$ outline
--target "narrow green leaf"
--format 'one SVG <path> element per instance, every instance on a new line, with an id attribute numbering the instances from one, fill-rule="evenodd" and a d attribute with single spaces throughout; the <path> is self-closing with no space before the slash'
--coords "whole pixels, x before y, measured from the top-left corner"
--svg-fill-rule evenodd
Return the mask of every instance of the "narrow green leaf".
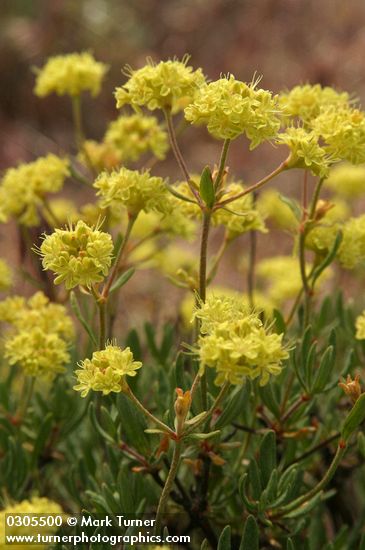
<path id="1" fill-rule="evenodd" d="M 275 322 L 275 326 L 278 334 L 285 334 L 286 332 L 286 325 L 285 320 L 282 314 L 279 310 L 275 309 L 274 308 L 273 313 L 273 314 Z"/>
<path id="2" fill-rule="evenodd" d="M 362 393 L 355 403 L 353 407 L 345 419 L 341 432 L 341 436 L 346 443 L 350 437 L 355 430 L 360 426 L 365 419 L 365 393 Z"/>
<path id="3" fill-rule="evenodd" d="M 300 221 L 302 217 L 302 214 L 301 209 L 297 201 L 286 196 L 280 193 L 279 196 L 280 200 L 289 207 L 292 212 L 297 220 Z"/>
<path id="4" fill-rule="evenodd" d="M 312 387 L 312 393 L 319 393 L 325 388 L 329 381 L 332 371 L 334 367 L 334 362 L 335 358 L 333 346 L 329 346 L 326 350 L 321 359 L 320 364 L 315 375 L 314 380 Z"/>
<path id="5" fill-rule="evenodd" d="M 121 274 L 113 284 L 110 289 L 110 293 L 111 293 L 117 290 L 126 284 L 133 275 L 135 272 L 135 268 L 132 267 L 128 269 L 128 270 Z"/>
<path id="6" fill-rule="evenodd" d="M 200 177 L 200 195 L 206 205 L 210 208 L 214 205 L 215 200 L 215 196 L 214 185 L 210 168 L 207 165 L 203 170 Z"/>
<path id="7" fill-rule="evenodd" d="M 336 238 L 331 249 L 328 253 L 324 259 L 316 268 L 313 273 L 312 278 L 312 287 L 314 287 L 317 280 L 323 271 L 331 264 L 335 257 L 340 245 L 342 241 L 343 235 L 341 231 L 339 231 L 336 236 Z"/>
<path id="8" fill-rule="evenodd" d="M 224 528 L 220 535 L 218 543 L 217 550 L 231 550 L 231 527 L 228 525 L 224 527 Z"/>
<path id="9" fill-rule="evenodd" d="M 259 550 L 259 531 L 257 523 L 255 518 L 253 515 L 249 515 L 246 520 L 244 527 L 240 545 L 239 550 Z"/>
<path id="10" fill-rule="evenodd" d="M 74 291 L 70 291 L 70 301 L 71 307 L 75 315 L 89 336 L 94 345 L 97 346 L 97 341 L 92 329 L 88 323 L 85 319 L 81 311 L 76 295 Z"/>
<path id="11" fill-rule="evenodd" d="M 276 467 L 276 436 L 275 432 L 271 430 L 266 433 L 262 440 L 259 451 L 259 457 L 258 464 L 260 472 L 263 487 L 266 487 L 269 481 L 272 472 Z"/>

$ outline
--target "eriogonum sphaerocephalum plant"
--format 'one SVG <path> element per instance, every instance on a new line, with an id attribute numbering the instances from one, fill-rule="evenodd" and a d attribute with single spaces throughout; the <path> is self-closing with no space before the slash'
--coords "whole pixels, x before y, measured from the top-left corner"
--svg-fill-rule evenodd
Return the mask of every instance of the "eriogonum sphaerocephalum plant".
<path id="1" fill-rule="evenodd" d="M 14 269 L 0 258 L 0 321 L 2 325 L 0 403 L 0 503 L 4 513 L 34 513 L 89 510 L 94 515 L 155 513 L 154 534 L 185 532 L 192 536 L 191 548 L 315 548 L 339 547 L 349 524 L 348 550 L 360 547 L 364 512 L 363 473 L 365 401 L 361 378 L 364 359 L 365 322 L 362 284 L 365 255 L 365 217 L 360 210 L 365 191 L 365 117 L 352 93 L 308 83 L 277 93 L 264 88 L 256 76 L 246 82 L 230 73 L 212 81 L 185 56 L 125 69 L 115 92 L 117 114 L 100 133 L 100 139 L 85 134 L 83 94 L 99 95 L 108 67 L 86 52 L 51 57 L 36 73 L 35 92 L 40 98 L 52 94 L 69 96 L 75 133 L 75 147 L 68 155 L 61 149 L 5 170 L 0 183 L 0 223 L 12 222 L 19 230 L 21 269 Z M 245 150 L 261 150 L 259 171 L 265 174 L 265 142 L 274 145 L 278 163 L 256 182 L 239 161 Z M 180 133 L 201 136 L 205 129 L 217 157 L 204 158 L 204 145 L 190 164 L 180 144 Z M 356 285 L 356 303 L 345 302 L 336 289 L 343 279 Z M 360 510 L 340 516 L 349 487 Z M 28 298 L 18 293 L 20 278 L 37 287 Z M 273 182 L 288 173 L 288 197 Z M 160 170 L 160 162 L 175 157 L 176 165 L 166 178 L 166 163 Z M 237 151 L 237 174 L 230 169 L 231 147 Z M 340 504 L 335 514 L 330 498 L 335 490 Z M 165 512 L 181 514 L 182 521 L 169 518 Z M 165 314 L 169 321 L 161 328 L 159 320 Z M 172 295 L 168 284 L 178 287 Z M 356 468 L 356 485 L 351 485 Z"/>

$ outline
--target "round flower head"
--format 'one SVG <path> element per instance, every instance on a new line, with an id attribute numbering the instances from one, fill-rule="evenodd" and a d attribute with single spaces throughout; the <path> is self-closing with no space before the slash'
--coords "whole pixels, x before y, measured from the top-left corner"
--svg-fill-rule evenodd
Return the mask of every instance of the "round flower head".
<path id="1" fill-rule="evenodd" d="M 309 132 L 300 127 L 291 127 L 277 137 L 277 142 L 288 146 L 290 150 L 290 156 L 287 162 L 288 168 L 301 168 L 310 170 L 313 175 L 317 175 L 321 177 L 326 177 L 329 172 L 329 168 L 331 161 L 331 157 L 327 154 L 325 149 L 318 144 L 318 136 L 313 132 Z"/>
<path id="2" fill-rule="evenodd" d="M 50 380 L 58 373 L 64 371 L 64 367 L 70 360 L 66 342 L 59 336 L 55 333 L 47 333 L 41 327 L 34 326 L 18 330 L 14 335 L 9 335 L 5 340 L 5 357 L 8 361 L 10 365 L 18 364 L 24 371 L 26 375 L 44 378 Z"/>
<path id="3" fill-rule="evenodd" d="M 137 110 L 143 105 L 152 111 L 156 109 L 172 110 L 173 112 L 177 112 L 182 109 L 193 99 L 197 89 L 205 82 L 205 78 L 200 68 L 194 71 L 192 67 L 188 66 L 189 56 L 185 56 L 182 61 L 174 60 L 162 61 L 157 64 L 155 64 L 149 59 L 147 65 L 138 70 L 134 70 L 129 67 L 126 68 L 126 75 L 130 78 L 123 86 L 116 89 L 115 94 L 117 102 L 117 108 L 123 107 L 125 104 L 129 104 Z"/>
<path id="4" fill-rule="evenodd" d="M 130 116 L 121 116 L 116 120 L 110 123 L 104 138 L 105 143 L 110 144 L 118 151 L 123 162 L 130 161 L 136 161 L 143 153 L 151 151 L 157 159 L 163 159 L 168 149 L 168 141 L 167 134 L 159 124 L 157 118 L 150 116 L 144 116 L 140 114 L 135 114 Z"/>
<path id="5" fill-rule="evenodd" d="M 228 208 L 221 208 L 215 211 L 212 217 L 212 221 L 213 225 L 225 225 L 227 232 L 227 238 L 232 239 L 246 232 L 252 230 L 256 230 L 262 232 L 266 232 L 264 221 L 259 212 L 254 206 L 252 194 L 247 194 L 234 201 L 229 204 Z M 244 188 L 238 183 L 232 183 L 227 186 L 224 193 L 221 198 L 225 200 L 234 196 L 242 192 Z"/>
<path id="6" fill-rule="evenodd" d="M 313 121 L 313 129 L 324 141 L 326 145 L 326 150 L 335 158 L 339 160 L 346 160 L 353 164 L 360 164 L 365 162 L 365 114 L 361 111 L 347 106 L 342 108 L 330 107 L 322 111 L 320 115 Z"/>
<path id="7" fill-rule="evenodd" d="M 42 207 L 45 196 L 49 193 L 55 193 L 61 190 L 65 179 L 70 175 L 69 168 L 69 161 L 66 159 L 62 159 L 50 153 L 47 157 L 42 157 L 33 162 L 25 164 L 21 164 L 16 168 L 11 168 L 7 170 L 0 184 L 0 221 L 7 221 L 12 215 L 22 224 L 29 226 L 33 226 L 39 224 L 40 220 L 39 218 L 38 209 Z"/>
<path id="8" fill-rule="evenodd" d="M 0 550 L 6 550 L 9 545 L 5 539 L 5 531 L 7 536 L 20 537 L 34 536 L 35 538 L 40 535 L 45 541 L 47 536 L 53 536 L 59 527 L 47 525 L 34 527 L 27 525 L 20 525 L 6 526 L 6 515 L 10 514 L 14 517 L 28 517 L 44 515 L 48 516 L 55 515 L 62 515 L 63 511 L 60 505 L 50 499 L 43 497 L 32 497 L 31 499 L 7 505 L 4 509 L 0 511 Z M 29 550 L 46 550 L 49 544 L 27 544 Z M 20 550 L 24 549 L 24 543 L 10 544 L 14 550 Z"/>
<path id="9" fill-rule="evenodd" d="M 5 260 L 1 259 L 0 260 L 0 291 L 4 291 L 9 289 L 12 285 L 12 271 Z"/>
<path id="10" fill-rule="evenodd" d="M 142 210 L 147 212 L 157 210 L 155 211 L 166 212 L 171 211 L 171 205 L 170 198 L 163 179 L 159 177 L 151 176 L 148 171 L 144 172 L 140 172 L 136 170 L 131 170 L 123 167 L 119 170 L 111 173 L 104 172 L 100 174 L 94 183 L 94 187 L 98 190 L 98 195 L 102 197 L 101 206 L 105 208 L 109 206 L 117 205 L 125 207 L 131 215 L 136 215 Z"/>
<path id="11" fill-rule="evenodd" d="M 119 347 L 114 345 L 107 345 L 105 349 L 100 351 L 94 352 L 91 359 L 86 359 L 79 364 L 80 368 L 75 371 L 78 382 L 74 387 L 75 391 L 80 391 L 82 398 L 86 396 L 90 390 L 95 391 L 101 391 L 104 396 L 112 392 L 118 393 L 125 390 L 127 386 L 127 382 L 125 380 L 125 376 L 135 376 L 137 371 L 143 364 L 138 361 L 134 361 L 133 355 L 129 347 L 123 350 Z"/>
<path id="12" fill-rule="evenodd" d="M 276 98 L 268 91 L 256 88 L 256 83 L 247 84 L 235 79 L 232 74 L 227 78 L 223 78 L 200 87 L 193 102 L 185 110 L 185 118 L 194 125 L 207 125 L 208 132 L 217 139 L 234 139 L 244 133 L 250 141 L 250 149 L 253 149 L 265 140 L 269 140 L 276 136 L 280 126 L 280 122 L 277 113 Z"/>
<path id="13" fill-rule="evenodd" d="M 343 197 L 346 199 L 354 199 L 365 194 L 365 166 L 363 165 L 355 166 L 349 163 L 342 163 L 331 169 L 328 179 L 325 180 L 325 185 L 339 196 Z"/>
<path id="14" fill-rule="evenodd" d="M 91 227 L 82 221 L 78 221 L 75 227 L 70 226 L 70 229 L 56 229 L 54 233 L 45 237 L 39 250 L 41 256 L 44 269 L 49 269 L 57 275 L 54 281 L 56 285 L 64 282 L 67 290 L 79 285 L 90 286 L 94 283 L 101 282 L 108 273 L 111 263 L 113 248 L 111 236 L 95 227 Z"/>
<path id="15" fill-rule="evenodd" d="M 36 83 L 34 93 L 41 98 L 54 92 L 60 96 L 64 95 L 77 96 L 84 91 L 88 91 L 94 96 L 99 94 L 102 81 L 105 74 L 108 69 L 107 65 L 96 61 L 92 55 L 87 52 L 56 56 L 50 58 L 42 69 L 37 69 Z"/>
<path id="16" fill-rule="evenodd" d="M 320 223 L 311 228 L 306 237 L 305 244 L 306 248 L 316 253 L 317 255 L 322 256 L 326 255 L 333 247 L 337 234 L 342 228 L 342 224 L 337 221 L 333 221 L 329 219 L 324 218 L 323 222 Z"/>
<path id="17" fill-rule="evenodd" d="M 298 118 L 306 124 L 308 124 L 319 115 L 322 108 L 333 105 L 336 106 L 342 106 L 347 104 L 349 100 L 349 95 L 344 92 L 340 93 L 330 87 L 323 87 L 319 84 L 312 85 L 308 84 L 301 86 L 296 86 L 288 92 L 280 94 L 279 99 L 279 104 L 284 116 Z"/>
<path id="18" fill-rule="evenodd" d="M 282 344 L 282 334 L 271 334 L 268 329 L 264 326 L 257 315 L 249 312 L 242 302 L 233 299 L 215 298 L 209 299 L 202 305 L 201 310 L 196 312 L 195 316 L 202 320 L 201 333 L 198 342 L 198 354 L 201 366 L 200 373 L 204 372 L 205 367 L 214 368 L 217 374 L 215 382 L 221 386 L 226 380 L 233 384 L 243 384 L 246 377 L 253 379 L 260 377 L 260 385 L 266 385 L 271 375 L 279 375 L 282 369 L 281 362 L 288 357 L 288 353 Z"/>

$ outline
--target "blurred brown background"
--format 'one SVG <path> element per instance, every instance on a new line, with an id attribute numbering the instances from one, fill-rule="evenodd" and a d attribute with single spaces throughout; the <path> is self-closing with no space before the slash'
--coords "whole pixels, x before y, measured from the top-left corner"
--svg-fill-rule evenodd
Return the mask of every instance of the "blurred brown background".
<path id="1" fill-rule="evenodd" d="M 54 96 L 41 100 L 33 95 L 34 76 L 30 67 L 42 65 L 50 55 L 91 49 L 97 59 L 108 63 L 111 67 L 104 84 L 102 93 L 96 101 L 87 97 L 84 104 L 85 122 L 88 138 L 101 139 L 107 122 L 117 116 L 112 91 L 125 80 L 120 70 L 126 63 L 139 68 L 149 55 L 156 60 L 191 53 L 193 66 L 201 66 L 209 79 L 216 79 L 222 73 L 232 72 L 239 79 L 250 81 L 255 72 L 263 75 L 261 86 L 277 92 L 299 83 L 317 82 L 347 90 L 363 102 L 365 95 L 365 0 L 76 0 L 1 0 L 0 67 L 1 80 L 0 97 L 0 168 L 4 169 L 21 161 L 28 161 L 49 151 L 60 152 L 73 149 L 73 133 L 68 99 Z M 250 183 L 270 171 L 282 160 L 278 151 L 267 143 L 250 154 L 244 140 L 237 140 L 232 146 L 229 162 L 232 171 Z M 205 163 L 217 161 L 220 145 L 209 137 L 203 129 L 192 129 L 184 133 L 181 144 L 192 172 L 200 170 Z M 1 255 L 8 255 L 12 230 L 10 224 L 0 227 Z M 179 177 L 175 162 L 170 158 L 158 169 L 161 174 L 169 174 L 172 180 Z M 293 189 L 298 175 L 293 173 L 280 179 L 283 190 Z M 260 237 L 261 249 L 271 250 L 272 242 L 268 236 Z M 282 251 L 289 252 L 284 242 Z"/>

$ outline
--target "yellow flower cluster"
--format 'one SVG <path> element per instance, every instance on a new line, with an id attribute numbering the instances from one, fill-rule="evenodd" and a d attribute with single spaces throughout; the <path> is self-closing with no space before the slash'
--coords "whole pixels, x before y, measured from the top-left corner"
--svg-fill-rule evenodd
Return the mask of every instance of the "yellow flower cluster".
<path id="1" fill-rule="evenodd" d="M 269 381 L 270 375 L 279 375 L 282 369 L 282 361 L 288 357 L 288 353 L 282 344 L 282 335 L 271 333 L 263 324 L 257 315 L 249 312 L 242 302 L 234 299 L 216 297 L 212 297 L 195 312 L 195 318 L 199 318 L 201 325 L 201 334 L 198 341 L 198 355 L 200 360 L 202 373 L 206 367 L 215 368 L 217 375 L 215 381 L 217 385 L 221 385 L 226 381 L 236 384 L 243 384 L 246 377 L 251 379 L 260 378 L 260 385 L 264 385 Z"/>
<path id="2" fill-rule="evenodd" d="M 365 311 L 363 311 L 361 315 L 357 317 L 355 325 L 356 329 L 356 336 L 355 334 L 356 339 L 363 340 L 365 339 Z"/>
<path id="3" fill-rule="evenodd" d="M 160 159 L 164 159 L 169 146 L 167 134 L 160 125 L 156 117 L 150 116 L 145 116 L 137 113 L 130 116 L 122 116 L 110 123 L 104 138 L 105 143 L 113 146 L 118 152 L 122 161 L 125 162 L 130 160 L 135 162 L 143 153 L 151 151 L 156 158 Z"/>
<path id="4" fill-rule="evenodd" d="M 11 269 L 5 260 L 1 259 L 0 260 L 0 291 L 5 291 L 9 289 L 12 285 L 12 271 Z"/>
<path id="5" fill-rule="evenodd" d="M 325 181 L 325 185 L 339 196 L 349 200 L 357 198 L 365 194 L 365 166 L 361 165 L 355 166 L 349 163 L 342 163 L 331 169 L 329 176 Z"/>
<path id="6" fill-rule="evenodd" d="M 232 202 L 225 208 L 221 208 L 215 211 L 212 217 L 212 221 L 213 225 L 222 225 L 226 227 L 228 239 L 233 239 L 246 232 L 252 230 L 256 230 L 262 232 L 267 232 L 264 221 L 258 210 L 254 206 L 254 200 L 252 194 L 247 194 Z M 241 193 L 244 189 L 240 183 L 231 183 L 226 187 L 222 196 L 222 201 L 231 198 Z"/>
<path id="7" fill-rule="evenodd" d="M 64 95 L 77 96 L 85 91 L 89 91 L 94 96 L 99 94 L 103 78 L 108 69 L 107 65 L 101 62 L 97 62 L 91 54 L 87 52 L 56 56 L 49 58 L 43 69 L 37 69 L 36 83 L 34 93 L 41 98 L 54 92 L 60 96 Z"/>
<path id="8" fill-rule="evenodd" d="M 75 227 L 70 226 L 70 229 L 57 229 L 50 235 L 45 236 L 39 251 L 44 269 L 49 269 L 57 275 L 54 281 L 55 285 L 65 282 L 66 289 L 70 289 L 78 285 L 90 286 L 94 283 L 101 282 L 108 273 L 111 263 L 113 248 L 112 238 L 109 234 L 101 231 L 96 227 L 91 227 L 82 221 L 78 221 Z"/>
<path id="9" fill-rule="evenodd" d="M 27 301 L 21 296 L 10 297 L 0 303 L 0 320 L 9 323 L 12 328 L 7 335 L 5 341 L 5 355 L 10 365 L 18 364 L 28 376 L 39 376 L 51 380 L 55 374 L 64 371 L 63 367 L 70 359 L 67 348 L 74 335 L 74 330 L 72 322 L 63 305 L 50 303 L 48 298 L 42 292 L 38 292 Z"/>
<path id="10" fill-rule="evenodd" d="M 191 250 L 182 247 L 175 244 L 172 244 L 158 252 L 155 258 L 155 265 L 161 272 L 167 276 L 183 280 L 187 280 L 195 275 L 195 281 L 196 279 L 196 273 L 197 261 L 196 254 Z"/>
<path id="11" fill-rule="evenodd" d="M 303 128 L 299 127 L 290 127 L 285 132 L 280 134 L 277 139 L 278 143 L 287 145 L 290 150 L 290 156 L 287 162 L 288 168 L 300 168 L 310 170 L 313 175 L 317 175 L 321 177 L 326 177 L 329 172 L 329 167 L 331 160 L 324 148 L 319 145 L 318 141 L 318 137 L 313 131 L 307 131 Z"/>
<path id="12" fill-rule="evenodd" d="M 5 534 L 16 536 L 36 536 L 39 534 L 45 537 L 54 534 L 58 528 L 51 526 L 18 526 L 6 527 L 6 515 L 10 514 L 14 516 L 21 515 L 33 516 L 46 515 L 62 515 L 63 511 L 60 505 L 50 499 L 43 497 L 32 497 L 31 499 L 9 505 L 0 511 L 0 550 L 6 550 L 9 546 L 5 539 Z M 46 550 L 49 544 L 27 544 L 28 550 Z M 10 544 L 14 550 L 24 550 L 24 543 L 22 544 Z"/>
<path id="13" fill-rule="evenodd" d="M 91 359 L 86 359 L 79 364 L 80 368 L 75 372 L 78 382 L 74 387 L 75 391 L 80 391 L 82 398 L 86 396 L 90 390 L 95 391 L 101 391 L 104 396 L 112 392 L 121 392 L 125 390 L 127 386 L 125 376 L 135 376 L 137 371 L 143 364 L 138 361 L 134 361 L 133 355 L 129 347 L 123 350 L 119 347 L 114 345 L 107 345 L 105 349 L 100 351 L 94 352 Z"/>
<path id="14" fill-rule="evenodd" d="M 189 56 L 185 56 L 182 61 L 174 60 L 162 61 L 155 65 L 150 59 L 145 66 L 138 70 L 133 70 L 127 66 L 126 73 L 129 79 L 123 86 L 116 89 L 115 94 L 117 102 L 117 108 L 123 107 L 125 104 L 129 104 L 137 110 L 140 107 L 144 106 L 152 111 L 156 109 L 172 110 L 173 112 L 177 112 L 184 108 L 193 99 L 197 89 L 206 81 L 201 69 L 193 70 L 192 67 L 188 66 Z"/>
<path id="15" fill-rule="evenodd" d="M 308 84 L 301 86 L 296 86 L 288 92 L 280 94 L 279 99 L 279 104 L 284 116 L 289 117 L 297 118 L 305 124 L 308 124 L 319 115 L 322 109 L 331 106 L 341 107 L 347 104 L 349 100 L 349 95 L 344 92 L 338 92 L 330 87 L 323 87 L 319 84 L 312 85 Z"/>
<path id="16" fill-rule="evenodd" d="M 61 190 L 65 179 L 70 175 L 69 168 L 69 161 L 66 159 L 62 159 L 52 154 L 50 154 L 45 157 L 40 157 L 36 161 L 25 164 L 21 164 L 16 168 L 11 168 L 7 170 L 0 184 L 0 221 L 5 222 L 13 215 L 21 224 L 29 226 L 37 225 L 40 221 L 38 211 L 43 204 L 47 193 L 55 193 Z"/>
<path id="17" fill-rule="evenodd" d="M 97 194 L 102 197 L 101 207 L 107 207 L 113 205 L 125 207 L 131 215 L 136 215 L 142 210 L 147 212 L 152 211 L 158 211 L 163 213 L 171 211 L 171 204 L 165 182 L 162 178 L 153 176 L 148 172 L 140 172 L 136 170 L 132 170 L 122 167 L 119 171 L 115 171 L 111 173 L 104 172 L 100 174 L 94 183 L 94 187 L 99 190 Z"/>
<path id="18" fill-rule="evenodd" d="M 263 141 L 272 139 L 277 133 L 280 127 L 280 121 L 277 115 L 278 111 L 276 99 L 269 91 L 256 88 L 256 83 L 247 84 L 235 79 L 233 75 L 210 83 L 202 85 L 196 95 L 194 100 L 185 110 L 185 118 L 194 125 L 205 125 L 212 136 L 218 139 L 234 139 L 244 133 L 250 141 L 250 149 L 253 149 Z"/>

